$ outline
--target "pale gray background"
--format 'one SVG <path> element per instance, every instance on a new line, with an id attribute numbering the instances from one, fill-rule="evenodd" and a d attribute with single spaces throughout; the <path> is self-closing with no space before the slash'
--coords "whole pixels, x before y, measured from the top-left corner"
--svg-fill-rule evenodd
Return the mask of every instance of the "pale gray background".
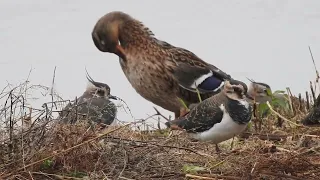
<path id="1" fill-rule="evenodd" d="M 119 10 L 126 12 L 145 23 L 155 34 L 158 38 L 190 50 L 206 61 L 212 63 L 236 78 L 248 82 L 245 77 L 249 77 L 270 84 L 274 90 L 290 86 L 295 94 L 308 90 L 310 80 L 314 80 L 315 74 L 308 49 L 309 44 L 312 48 L 316 61 L 320 65 L 320 0 L 235 0 L 229 1 L 207 0 L 199 1 L 175 0 L 150 1 L 128 0 L 94 0 L 0 0 L 0 75 L 1 88 L 6 85 L 6 81 L 17 84 L 25 80 L 30 69 L 33 69 L 30 78 L 33 84 L 51 85 L 54 66 L 57 66 L 55 90 L 66 99 L 71 99 L 82 94 L 86 84 L 84 66 L 95 80 L 107 82 L 112 88 L 112 94 L 122 97 L 128 104 L 135 118 L 143 118 L 155 112 L 152 108 L 153 104 L 145 100 L 135 92 L 125 77 L 121 69 L 116 55 L 99 52 L 94 45 L 91 38 L 91 32 L 95 23 L 101 16 L 110 11 Z M 121 110 L 118 117 L 122 120 L 131 121 L 131 117 Z M 41 98 L 34 106 L 39 106 L 51 98 Z M 166 115 L 173 114 L 160 109 Z"/>

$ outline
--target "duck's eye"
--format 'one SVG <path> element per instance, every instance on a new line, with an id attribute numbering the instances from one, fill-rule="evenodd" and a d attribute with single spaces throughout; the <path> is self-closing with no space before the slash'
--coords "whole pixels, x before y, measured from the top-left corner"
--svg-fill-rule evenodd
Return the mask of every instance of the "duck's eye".
<path id="1" fill-rule="evenodd" d="M 100 43 L 103 45 L 105 45 L 105 41 L 103 40 L 102 39 Z"/>

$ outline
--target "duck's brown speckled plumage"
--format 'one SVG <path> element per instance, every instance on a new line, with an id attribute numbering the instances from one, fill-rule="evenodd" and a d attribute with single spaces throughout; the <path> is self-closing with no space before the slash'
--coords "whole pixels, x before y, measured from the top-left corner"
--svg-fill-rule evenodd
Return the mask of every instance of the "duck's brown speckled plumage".
<path id="1" fill-rule="evenodd" d="M 182 105 L 178 97 L 184 100 L 187 104 L 199 102 L 195 89 L 190 88 L 190 82 L 211 71 L 213 72 L 214 76 L 222 80 L 230 79 L 229 75 L 221 71 L 214 66 L 203 61 L 193 53 L 185 49 L 174 46 L 164 41 L 158 40 L 150 30 L 139 21 L 124 13 L 120 12 L 111 12 L 99 19 L 94 28 L 92 34 L 93 40 L 97 48 L 103 52 L 109 52 L 117 54 L 123 71 L 130 83 L 139 94 L 146 99 L 170 111 L 175 112 L 176 117 L 179 115 Z M 203 100 L 218 92 L 199 90 Z M 119 40 L 120 45 L 117 44 Z"/>

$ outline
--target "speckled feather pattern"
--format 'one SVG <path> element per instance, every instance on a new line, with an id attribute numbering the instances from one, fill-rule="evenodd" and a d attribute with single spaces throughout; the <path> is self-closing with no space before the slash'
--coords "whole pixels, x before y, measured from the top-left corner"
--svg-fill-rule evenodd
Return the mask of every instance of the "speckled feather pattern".
<path id="1" fill-rule="evenodd" d="M 217 123 L 221 122 L 223 114 L 223 113 L 219 106 L 227 101 L 227 98 L 223 92 L 220 92 L 220 93 L 210 98 L 206 99 L 199 104 L 194 107 L 190 112 L 183 117 L 179 117 L 179 118 L 170 122 L 170 124 L 175 124 L 179 126 L 180 128 L 185 129 L 188 133 L 193 132 L 202 132 L 208 130 L 212 127 Z"/>
<path id="2" fill-rule="evenodd" d="M 182 106 L 177 97 L 181 98 L 188 104 L 198 102 L 198 97 L 195 91 L 191 91 L 180 86 L 174 73 L 181 70 L 179 68 L 183 65 L 187 65 L 191 67 L 204 68 L 208 68 L 210 65 L 203 61 L 193 53 L 185 49 L 173 46 L 167 42 L 156 39 L 151 31 L 140 22 L 133 19 L 129 19 L 120 26 L 119 40 L 126 53 L 126 60 L 120 58 L 120 63 L 123 71 L 129 81 L 137 92 L 146 99 L 172 112 L 178 112 Z M 206 99 L 214 94 L 212 91 L 207 93 L 201 93 L 202 99 Z M 226 74 L 225 77 L 229 77 Z"/>
<path id="3" fill-rule="evenodd" d="M 251 119 L 252 113 L 252 106 L 246 101 L 242 100 L 240 101 L 231 99 L 226 96 L 224 92 L 220 92 L 220 93 L 216 95 L 205 100 L 193 108 L 188 114 L 183 117 L 180 117 L 170 122 L 165 124 L 174 124 L 181 128 L 186 130 L 189 133 L 194 133 L 206 131 L 212 128 L 215 124 L 220 123 L 223 117 L 223 111 L 221 107 L 222 104 L 226 111 L 233 120 L 235 122 L 240 125 L 244 125 L 248 123 Z"/>

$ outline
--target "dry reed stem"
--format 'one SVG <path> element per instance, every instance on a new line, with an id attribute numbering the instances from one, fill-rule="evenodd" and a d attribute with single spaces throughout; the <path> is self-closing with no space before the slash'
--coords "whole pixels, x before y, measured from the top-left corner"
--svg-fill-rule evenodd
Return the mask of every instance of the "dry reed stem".
<path id="1" fill-rule="evenodd" d="M 302 125 L 297 124 L 291 121 L 284 117 L 273 109 L 269 102 L 267 100 L 267 104 L 270 109 L 273 113 L 281 118 L 290 124 L 292 124 L 296 126 L 301 127 Z"/>

